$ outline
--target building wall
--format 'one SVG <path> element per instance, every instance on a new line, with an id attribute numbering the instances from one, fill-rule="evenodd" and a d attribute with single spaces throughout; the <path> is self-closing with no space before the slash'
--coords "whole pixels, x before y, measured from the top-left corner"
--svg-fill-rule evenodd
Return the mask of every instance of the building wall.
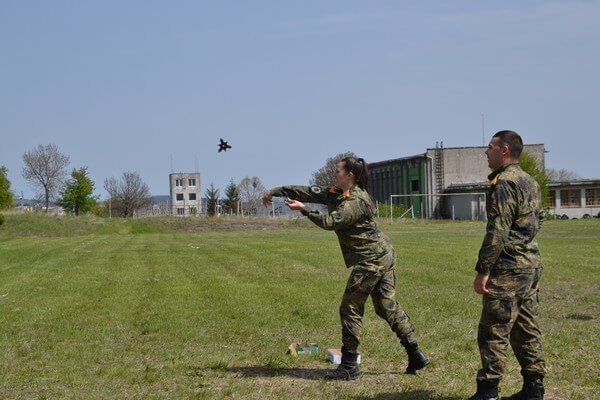
<path id="1" fill-rule="evenodd" d="M 431 147 L 424 154 L 378 162 L 370 163 L 369 168 L 373 196 L 379 202 L 389 203 L 391 195 L 427 194 L 429 196 L 394 198 L 394 204 L 404 204 L 408 206 L 412 206 L 416 216 L 429 218 L 434 217 L 450 218 L 452 205 L 454 205 L 456 219 L 481 219 L 481 207 L 485 207 L 485 201 L 481 202 L 478 196 L 472 197 L 455 195 L 447 198 L 439 196 L 437 191 L 438 181 L 435 165 L 436 149 Z M 451 147 L 438 149 L 443 153 L 443 191 L 453 185 L 461 185 L 479 183 L 487 183 L 487 177 L 491 171 L 488 166 L 485 152 L 488 146 L 477 146 L 473 147 Z M 543 144 L 525 144 L 524 151 L 532 155 L 541 165 L 545 167 L 545 148 Z"/>
<path id="2" fill-rule="evenodd" d="M 474 194 L 451 194 L 441 197 L 441 213 L 440 217 L 448 219 L 469 220 L 485 220 L 486 216 L 485 205 L 486 195 L 473 193 Z"/>
<path id="3" fill-rule="evenodd" d="M 200 173 L 173 173 L 169 175 L 170 197 L 172 215 L 179 216 L 185 216 L 196 215 L 202 212 L 201 201 L 201 188 Z M 183 194 L 183 200 L 177 200 L 177 194 Z M 196 194 L 196 200 L 190 200 L 190 194 Z M 190 179 L 195 180 L 195 185 L 190 185 Z M 181 185 L 177 185 L 177 180 L 181 180 Z"/>
<path id="4" fill-rule="evenodd" d="M 488 166 L 485 152 L 488 146 L 478 146 L 476 147 L 455 147 L 443 148 L 444 189 L 453 184 L 454 185 L 482 182 L 487 181 L 487 177 L 491 171 Z M 531 144 L 524 146 L 524 151 L 530 154 L 545 167 L 545 149 L 543 144 Z M 435 148 L 429 148 L 425 154 L 435 160 Z M 433 188 L 437 187 L 437 177 L 434 177 Z"/>
<path id="5" fill-rule="evenodd" d="M 554 198 L 554 202 L 551 202 L 549 210 L 550 213 L 560 218 L 569 218 L 600 217 L 600 202 L 598 202 L 598 196 L 600 193 L 600 180 L 591 180 L 587 182 L 583 181 L 552 183 L 549 188 L 549 195 L 550 199 Z M 566 190 L 579 194 L 579 205 L 563 204 L 561 200 L 561 192 Z M 588 196 L 591 191 L 595 191 L 595 196 Z"/>

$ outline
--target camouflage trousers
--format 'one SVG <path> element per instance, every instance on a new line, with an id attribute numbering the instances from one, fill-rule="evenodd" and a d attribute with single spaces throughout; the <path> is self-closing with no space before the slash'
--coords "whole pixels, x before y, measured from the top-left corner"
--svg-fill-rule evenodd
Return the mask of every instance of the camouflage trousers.
<path id="1" fill-rule="evenodd" d="M 541 269 L 521 273 L 509 270 L 491 271 L 487 286 L 490 294 L 483 296 L 483 308 L 478 331 L 478 343 L 483 367 L 477 373 L 477 380 L 493 381 L 499 381 L 504 374 L 507 350 L 509 342 L 521 367 L 521 375 L 544 376 L 546 371 L 542 343 L 542 335 L 538 325 L 538 286 L 541 273 Z"/>
<path id="2" fill-rule="evenodd" d="M 408 316 L 395 299 L 395 263 L 392 258 L 391 264 L 385 267 L 357 266 L 352 269 L 344 293 L 340 307 L 340 313 L 342 328 L 342 341 L 345 351 L 356 352 L 360 341 L 364 308 L 367 299 L 370 295 L 377 315 L 386 320 L 394 333 L 403 341 L 409 343 L 416 343 L 416 339 L 413 333 L 415 329 Z"/>

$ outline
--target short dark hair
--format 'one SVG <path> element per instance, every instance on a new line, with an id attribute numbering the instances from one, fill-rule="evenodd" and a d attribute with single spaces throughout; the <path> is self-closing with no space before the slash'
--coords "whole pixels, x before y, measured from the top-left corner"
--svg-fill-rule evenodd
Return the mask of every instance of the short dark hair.
<path id="1" fill-rule="evenodd" d="M 513 158 L 518 159 L 523 149 L 523 142 L 521 136 L 517 133 L 513 131 L 508 130 L 504 130 L 497 133 L 492 136 L 500 139 L 501 145 L 507 145 L 510 153 Z"/>

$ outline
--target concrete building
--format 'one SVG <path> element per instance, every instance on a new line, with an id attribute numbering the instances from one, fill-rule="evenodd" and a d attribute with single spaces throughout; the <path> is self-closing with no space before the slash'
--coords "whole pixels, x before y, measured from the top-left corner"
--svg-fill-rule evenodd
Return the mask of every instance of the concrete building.
<path id="1" fill-rule="evenodd" d="M 565 182 L 550 182 L 548 193 L 550 207 L 549 212 L 562 219 L 579 218 L 600 217 L 600 179 L 586 179 L 584 180 L 576 180 Z"/>
<path id="2" fill-rule="evenodd" d="M 485 219 L 485 193 L 489 185 L 487 178 L 490 172 L 485 153 L 487 146 L 462 147 L 452 147 L 446 148 L 437 144 L 435 148 L 428 148 L 425 153 L 407 157 L 371 163 L 368 165 L 371 178 L 372 193 L 378 202 L 390 203 L 392 195 L 399 196 L 392 199 L 393 204 L 403 204 L 412 209 L 412 214 L 418 218 Z M 545 165 L 545 149 L 543 144 L 530 144 L 524 146 L 524 151 L 530 154 L 543 166 Z"/>
<path id="3" fill-rule="evenodd" d="M 169 176 L 170 190 L 171 215 L 184 216 L 196 215 L 200 213 L 202 209 L 201 204 L 201 190 L 200 173 L 171 173 Z"/>

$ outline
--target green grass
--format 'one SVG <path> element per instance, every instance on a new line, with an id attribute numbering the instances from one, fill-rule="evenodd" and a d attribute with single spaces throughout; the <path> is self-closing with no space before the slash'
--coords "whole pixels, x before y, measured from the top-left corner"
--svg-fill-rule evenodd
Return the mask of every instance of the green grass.
<path id="1" fill-rule="evenodd" d="M 432 360 L 432 365 L 417 376 L 402 375 L 407 358 L 389 327 L 376 316 L 370 301 L 366 309 L 361 349 L 363 377 L 355 382 L 326 382 L 320 378 L 331 365 L 325 362 L 325 350 L 340 345 L 338 308 L 347 275 L 335 235 L 300 221 L 162 218 L 134 220 L 8 215 L 0 231 L 0 398 L 15 399 L 199 398 L 422 399 L 461 399 L 472 395 L 479 359 L 475 337 L 482 300 L 472 292 L 473 268 L 485 225 L 479 222 L 439 222 L 403 221 L 390 226 L 383 219 L 380 226 L 389 234 L 398 252 L 397 298 L 415 323 L 421 344 Z M 546 399 L 595 399 L 600 388 L 600 283 L 599 220 L 549 221 L 538 238 L 545 265 L 540 295 L 542 327 L 549 371 L 546 381 Z M 317 342 L 321 350 L 319 356 L 293 359 L 284 353 L 291 341 Z M 518 390 L 521 382 L 517 363 L 511 353 L 502 387 L 504 396 Z"/>

